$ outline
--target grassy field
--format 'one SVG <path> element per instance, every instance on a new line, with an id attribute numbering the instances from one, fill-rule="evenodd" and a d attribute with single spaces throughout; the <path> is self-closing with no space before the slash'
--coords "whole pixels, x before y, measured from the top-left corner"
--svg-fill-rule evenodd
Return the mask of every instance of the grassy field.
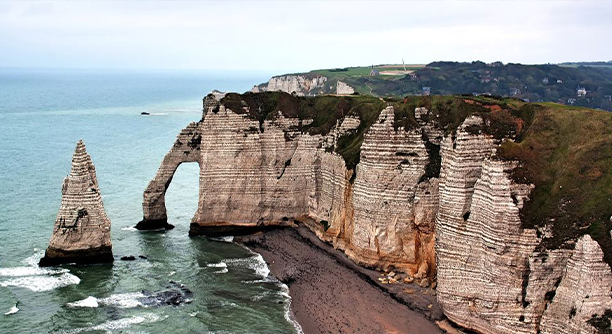
<path id="1" fill-rule="evenodd" d="M 351 67 L 335 69 L 324 69 L 311 71 L 311 73 L 317 73 L 328 77 L 329 78 L 356 77 L 369 76 L 372 68 L 371 66 L 363 66 L 361 67 Z M 388 64 L 384 65 L 378 65 L 374 66 L 374 69 L 379 72 L 384 71 L 400 70 L 404 70 L 404 66 L 401 64 Z M 406 70 L 412 71 L 420 69 L 426 66 L 425 65 L 417 64 L 406 64 Z M 382 76 L 386 77 L 385 75 Z"/>

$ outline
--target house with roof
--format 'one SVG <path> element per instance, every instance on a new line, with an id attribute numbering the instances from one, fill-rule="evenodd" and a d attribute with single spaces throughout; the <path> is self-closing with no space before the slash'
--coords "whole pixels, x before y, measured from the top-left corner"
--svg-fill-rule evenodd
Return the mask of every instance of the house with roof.
<path id="1" fill-rule="evenodd" d="M 380 72 L 374 69 L 373 65 L 372 64 L 371 70 L 369 75 L 372 76 L 379 76 L 380 74 Z"/>

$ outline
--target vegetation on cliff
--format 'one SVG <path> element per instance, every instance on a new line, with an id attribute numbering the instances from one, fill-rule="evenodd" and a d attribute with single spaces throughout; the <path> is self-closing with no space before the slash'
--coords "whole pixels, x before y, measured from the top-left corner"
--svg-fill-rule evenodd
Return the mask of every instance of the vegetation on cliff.
<path id="1" fill-rule="evenodd" d="M 340 120 L 347 116 L 354 116 L 359 118 L 360 124 L 357 129 L 346 134 L 339 139 L 336 147 L 328 148 L 342 155 L 348 169 L 354 169 L 359 160 L 361 146 L 365 132 L 377 120 L 380 113 L 386 104 L 377 98 L 359 95 L 339 97 L 332 96 L 300 97 L 281 92 L 266 92 L 264 93 L 247 93 L 243 94 L 229 93 L 220 101 L 226 107 L 239 114 L 247 114 L 252 118 L 259 121 L 260 125 L 266 120 L 273 120 L 281 112 L 284 117 L 290 117 L 310 121 L 299 127 L 300 131 L 314 135 L 327 135 L 336 124 Z"/>
<path id="2" fill-rule="evenodd" d="M 600 111 L 574 108 L 545 103 L 533 105 L 525 104 L 522 108 L 530 111 L 531 120 L 526 122 L 526 128 L 522 137 L 515 142 L 509 141 L 503 143 L 497 155 L 506 159 L 519 161 L 520 165 L 512 173 L 513 180 L 523 183 L 531 183 L 536 185 L 521 212 L 522 225 L 527 228 L 550 226 L 553 236 L 544 238 L 541 246 L 547 249 L 572 247 L 581 235 L 588 234 L 599 243 L 604 253 L 604 260 L 612 266 L 612 241 L 610 237 L 612 206 L 612 114 Z"/>

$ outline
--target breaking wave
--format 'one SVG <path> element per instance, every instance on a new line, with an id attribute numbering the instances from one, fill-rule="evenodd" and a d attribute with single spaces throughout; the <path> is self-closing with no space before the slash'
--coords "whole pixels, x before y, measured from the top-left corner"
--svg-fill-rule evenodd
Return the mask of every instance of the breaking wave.
<path id="1" fill-rule="evenodd" d="M 80 279 L 76 276 L 70 273 L 69 269 L 59 268 L 42 268 L 38 266 L 39 259 L 43 256 L 44 252 L 37 252 L 23 261 L 27 266 L 4 268 L 0 268 L 0 277 L 11 278 L 0 281 L 0 286 L 5 287 L 13 286 L 17 287 L 26 288 L 34 292 L 47 291 L 66 286 L 80 283 Z"/>
<path id="2" fill-rule="evenodd" d="M 138 291 L 134 293 L 128 293 L 114 294 L 108 297 L 104 298 L 98 298 L 91 296 L 79 301 L 68 303 L 67 306 L 72 307 L 90 307 L 95 308 L 101 305 L 106 306 L 113 306 L 119 308 L 124 308 L 147 307 L 139 300 L 146 296 Z"/>
<path id="3" fill-rule="evenodd" d="M 125 329 L 131 326 L 136 324 L 157 322 L 166 318 L 150 313 L 145 313 L 145 314 L 133 316 L 131 317 L 108 321 L 101 324 L 90 327 L 77 328 L 66 333 L 79 333 L 85 331 L 103 331 L 107 332 Z"/>
<path id="4" fill-rule="evenodd" d="M 19 310 L 16 303 L 16 305 L 11 308 L 8 312 L 4 313 L 5 315 L 9 315 L 17 313 Z"/>

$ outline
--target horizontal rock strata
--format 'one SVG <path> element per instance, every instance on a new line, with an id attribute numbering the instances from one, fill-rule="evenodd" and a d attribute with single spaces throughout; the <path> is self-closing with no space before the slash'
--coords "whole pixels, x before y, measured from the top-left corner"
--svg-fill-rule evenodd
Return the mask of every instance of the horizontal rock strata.
<path id="1" fill-rule="evenodd" d="M 598 243 L 586 236 L 567 247 L 547 249 L 541 239 L 551 235 L 546 227 L 524 228 L 520 214 L 535 186 L 524 182 L 519 184 L 510 174 L 519 166 L 517 161 L 503 160 L 497 155 L 501 143 L 509 143 L 526 124 L 499 106 L 481 105 L 461 97 L 435 108 L 421 107 L 405 112 L 406 104 L 389 103 L 373 116 L 362 110 L 342 110 L 341 105 L 351 105 L 346 99 L 366 99 L 362 97 L 341 97 L 343 103 L 333 104 L 329 95 L 316 101 L 302 98 L 272 95 L 283 108 L 273 109 L 259 94 L 251 94 L 246 101 L 232 96 L 231 109 L 213 96 L 205 98 L 203 118 L 182 131 L 144 194 L 144 218 L 139 228 L 166 227 L 164 194 L 178 165 L 184 162 L 198 162 L 200 166 L 198 208 L 191 223 L 190 234 L 215 236 L 244 234 L 302 221 L 323 240 L 342 250 L 355 262 L 368 267 L 399 270 L 413 275 L 423 287 L 435 281 L 439 304 L 450 320 L 466 328 L 483 333 L 593 333 L 609 324 L 612 317 L 612 275 Z M 326 113 L 298 113 L 318 102 L 335 107 Z M 454 104 L 466 103 L 463 110 L 452 110 Z M 485 112 L 471 112 L 479 107 Z"/>
<path id="2" fill-rule="evenodd" d="M 78 141 L 72 160 L 72 166 L 70 174 L 65 178 L 62 188 L 62 202 L 55 223 L 54 230 L 44 257 L 40 261 L 40 265 L 45 266 L 63 263 L 88 263 L 109 262 L 113 260 L 110 233 L 110 221 L 105 212 L 96 175 L 95 168 L 82 141 Z"/>

